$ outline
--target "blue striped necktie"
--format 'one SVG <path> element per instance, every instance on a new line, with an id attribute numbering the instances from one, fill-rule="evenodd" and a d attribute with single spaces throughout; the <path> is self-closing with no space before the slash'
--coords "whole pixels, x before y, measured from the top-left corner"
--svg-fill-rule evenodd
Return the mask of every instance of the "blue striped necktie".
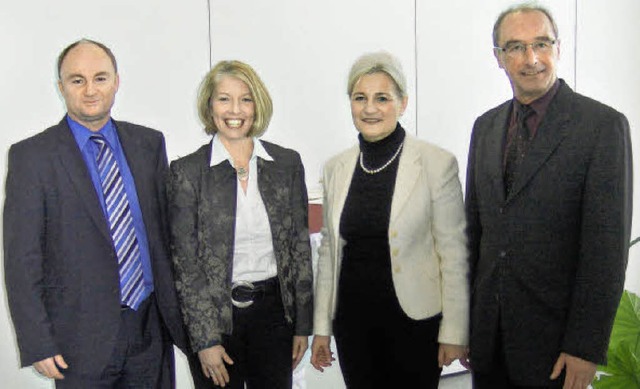
<path id="1" fill-rule="evenodd" d="M 117 257 L 120 281 L 121 303 L 130 307 L 135 310 L 140 305 L 144 289 L 142 263 L 138 241 L 135 233 L 131 211 L 120 170 L 111 148 L 102 135 L 93 135 L 89 138 L 98 146 L 98 152 L 96 160 L 105 202 L 109 226 Z"/>

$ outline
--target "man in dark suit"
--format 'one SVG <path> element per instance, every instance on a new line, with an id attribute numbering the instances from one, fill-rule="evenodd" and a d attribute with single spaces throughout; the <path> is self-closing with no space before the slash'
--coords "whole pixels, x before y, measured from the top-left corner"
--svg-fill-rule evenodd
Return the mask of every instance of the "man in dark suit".
<path id="1" fill-rule="evenodd" d="M 574 92 L 555 74 L 560 52 L 557 27 L 548 11 L 541 7 L 526 5 L 509 9 L 500 15 L 494 27 L 494 54 L 510 80 L 514 98 L 480 116 L 474 126 L 469 154 L 466 201 L 472 288 L 470 358 L 475 388 L 586 388 L 592 380 L 598 363 L 604 363 L 612 324 L 623 288 L 630 233 L 632 198 L 632 169 L 629 127 L 625 117 L 611 108 Z"/>
<path id="2" fill-rule="evenodd" d="M 59 89 L 66 103 L 67 114 L 60 123 L 10 147 L 4 214 L 4 256 L 7 293 L 23 366 L 33 365 L 40 374 L 56 380 L 56 386 L 64 388 L 167 388 L 175 386 L 173 344 L 186 348 L 186 341 L 177 303 L 168 251 L 165 207 L 166 203 L 164 177 L 167 167 L 164 139 L 161 133 L 144 127 L 111 119 L 110 113 L 119 84 L 116 61 L 111 51 L 100 42 L 81 40 L 68 46 L 58 57 Z"/>

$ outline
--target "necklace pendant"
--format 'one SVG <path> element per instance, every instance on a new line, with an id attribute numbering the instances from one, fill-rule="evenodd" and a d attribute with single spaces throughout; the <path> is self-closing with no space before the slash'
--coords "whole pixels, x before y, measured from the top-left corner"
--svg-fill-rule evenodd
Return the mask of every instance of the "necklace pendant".
<path id="1" fill-rule="evenodd" d="M 237 178 L 241 181 L 247 181 L 249 177 L 249 171 L 246 169 L 242 167 L 240 167 L 236 169 Z"/>

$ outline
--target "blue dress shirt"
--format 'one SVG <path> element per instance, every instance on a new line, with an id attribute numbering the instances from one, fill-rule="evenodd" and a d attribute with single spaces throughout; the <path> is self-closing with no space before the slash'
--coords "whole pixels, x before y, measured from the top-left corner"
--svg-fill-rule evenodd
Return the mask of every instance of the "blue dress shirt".
<path id="1" fill-rule="evenodd" d="M 111 148 L 118 164 L 123 181 L 133 219 L 134 227 L 139 246 L 142 264 L 144 284 L 143 300 L 147 298 L 153 290 L 153 277 L 151 267 L 148 240 L 134 180 L 130 170 L 113 121 L 109 120 L 99 131 L 94 132 L 75 121 L 67 115 L 66 119 L 83 157 L 102 208 L 105 219 L 105 223 L 108 218 L 104 196 L 96 161 L 98 146 L 89 137 L 98 133 L 104 137 Z"/>

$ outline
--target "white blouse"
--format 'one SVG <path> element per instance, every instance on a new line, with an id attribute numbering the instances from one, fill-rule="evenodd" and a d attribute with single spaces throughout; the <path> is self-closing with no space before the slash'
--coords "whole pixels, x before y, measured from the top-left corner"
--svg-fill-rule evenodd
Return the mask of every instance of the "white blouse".
<path id="1" fill-rule="evenodd" d="M 241 185 L 237 184 L 236 205 L 236 218 L 232 278 L 232 282 L 245 281 L 253 282 L 267 279 L 277 275 L 277 266 L 273 247 L 271 231 L 267 213 L 258 186 L 257 157 L 273 162 L 273 159 L 267 152 L 257 138 L 253 138 L 253 151 L 249 164 L 249 174 L 246 194 L 242 189 Z M 213 139 L 210 166 L 215 166 L 227 160 L 233 167 L 233 161 L 229 153 L 216 135 Z"/>

